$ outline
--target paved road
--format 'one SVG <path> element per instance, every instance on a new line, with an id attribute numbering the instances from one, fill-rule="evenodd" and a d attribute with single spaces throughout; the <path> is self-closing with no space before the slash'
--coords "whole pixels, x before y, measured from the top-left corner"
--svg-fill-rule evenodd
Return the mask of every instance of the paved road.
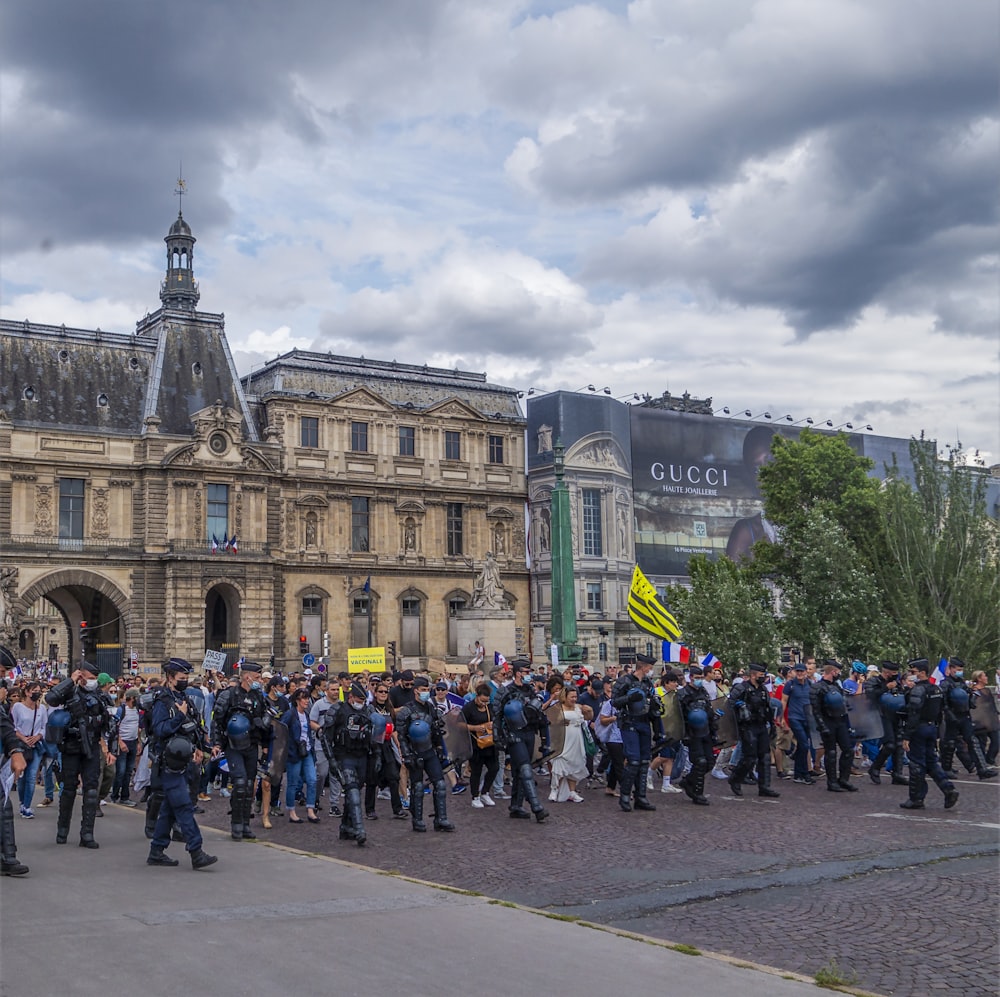
<path id="1" fill-rule="evenodd" d="M 222 857 L 211 870 L 193 872 L 178 844 L 172 848 L 184 862 L 176 869 L 148 868 L 140 812 L 111 807 L 96 827 L 102 847 L 95 851 L 54 844 L 55 812 L 41 809 L 36 820 L 17 822 L 21 858 L 32 867 L 29 877 L 3 880 L 0 916 L 0 992 L 6 997 L 51 997 L 140 993 L 148 997 L 203 993 L 219 997 L 268 993 L 361 995 L 405 993 L 414 997 L 466 997 L 470 994 L 532 995 L 560 992 L 579 995 L 617 993 L 627 972 L 633 992 L 740 993 L 741 997 L 800 997 L 817 994 L 814 985 L 713 959 L 699 958 L 605 930 L 595 930 L 475 896 L 441 890 L 338 861 L 262 844 L 235 844 L 219 831 L 206 830 L 206 846 Z M 420 846 L 459 855 L 472 839 L 467 830 L 463 837 L 426 836 Z M 371 855 L 389 850 L 384 840 Z M 679 991 L 669 981 L 684 980 Z M 330 822 L 319 830 L 329 837 Z"/>
<path id="2" fill-rule="evenodd" d="M 412 834 L 406 822 L 389 820 L 389 803 L 378 802 L 379 821 L 368 823 L 369 845 L 363 849 L 336 839 L 337 820 L 325 817 L 319 826 L 277 823 L 267 839 L 511 901 L 810 975 L 832 961 L 856 976 L 859 985 L 880 994 L 996 994 L 1000 962 L 996 930 L 1000 919 L 1000 779 L 984 783 L 961 777 L 959 806 L 944 812 L 941 794 L 932 786 L 927 810 L 912 814 L 898 809 L 906 789 L 855 778 L 858 794 L 829 794 L 821 783 L 810 787 L 781 782 L 781 801 L 760 801 L 749 786 L 737 801 L 724 782 L 710 780 L 711 807 L 695 808 L 683 796 L 650 794 L 659 807 L 655 814 L 623 814 L 601 788 L 585 791 L 585 803 L 552 805 L 553 817 L 545 825 L 508 820 L 502 803 L 494 810 L 473 810 L 466 795 L 452 798 L 450 814 L 459 826 L 457 834 Z M 226 827 L 226 800 L 208 803 L 204 820 Z"/>

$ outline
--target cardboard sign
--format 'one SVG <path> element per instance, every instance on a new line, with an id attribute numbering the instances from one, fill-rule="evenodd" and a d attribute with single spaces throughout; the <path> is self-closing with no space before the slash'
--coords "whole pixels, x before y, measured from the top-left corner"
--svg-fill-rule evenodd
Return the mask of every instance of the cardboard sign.
<path id="1" fill-rule="evenodd" d="M 222 651 L 206 650 L 202 666 L 203 671 L 209 670 L 218 671 L 222 670 L 226 662 L 226 653 Z"/>

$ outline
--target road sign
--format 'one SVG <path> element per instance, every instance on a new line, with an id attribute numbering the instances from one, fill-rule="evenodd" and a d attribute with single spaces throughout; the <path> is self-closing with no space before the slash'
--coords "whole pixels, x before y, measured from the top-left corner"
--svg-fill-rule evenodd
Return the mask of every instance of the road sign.
<path id="1" fill-rule="evenodd" d="M 315 655 L 308 653 L 303 656 L 302 661 L 303 665 L 307 667 L 311 667 L 316 661 Z"/>

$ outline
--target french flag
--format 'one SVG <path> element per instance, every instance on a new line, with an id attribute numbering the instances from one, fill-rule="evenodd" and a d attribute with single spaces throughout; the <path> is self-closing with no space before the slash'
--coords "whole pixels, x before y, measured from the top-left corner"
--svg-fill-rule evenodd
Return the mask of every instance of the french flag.
<path id="1" fill-rule="evenodd" d="M 507 666 L 507 660 L 503 654 L 499 651 L 495 651 L 494 658 L 495 663 L 495 667 L 504 668 Z"/>
<path id="2" fill-rule="evenodd" d="M 946 676 L 946 670 L 948 662 L 947 658 L 942 657 L 934 670 L 930 676 L 930 680 L 932 684 L 939 684 Z"/>
<path id="3" fill-rule="evenodd" d="M 662 658 L 664 662 L 678 663 L 683 664 L 689 664 L 691 660 L 691 651 L 686 645 L 678 643 L 664 641 L 662 644 Z"/>
<path id="4" fill-rule="evenodd" d="M 721 667 L 719 661 L 712 653 L 708 653 L 701 659 L 700 664 L 707 670 L 712 670 L 717 667 Z"/>
<path id="5" fill-rule="evenodd" d="M 217 551 L 219 546 L 219 543 L 216 536 L 213 533 L 211 544 L 211 551 L 214 555 Z"/>
<path id="6" fill-rule="evenodd" d="M 235 533 L 230 542 L 230 548 L 233 553 L 238 553 L 238 542 Z"/>

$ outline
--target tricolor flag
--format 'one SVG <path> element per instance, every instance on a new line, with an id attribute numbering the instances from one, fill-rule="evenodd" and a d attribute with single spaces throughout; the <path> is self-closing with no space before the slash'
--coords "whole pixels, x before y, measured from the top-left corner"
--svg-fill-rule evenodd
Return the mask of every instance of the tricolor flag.
<path id="1" fill-rule="evenodd" d="M 507 666 L 507 660 L 503 654 L 499 651 L 495 651 L 494 657 L 495 667 L 504 668 Z"/>
<path id="2" fill-rule="evenodd" d="M 211 551 L 213 554 L 216 553 L 219 547 L 219 543 L 216 536 L 213 533 L 211 541 Z"/>
<path id="3" fill-rule="evenodd" d="M 231 542 L 228 537 L 228 531 L 224 531 L 223 548 L 227 551 L 230 547 Z"/>
<path id="4" fill-rule="evenodd" d="M 632 621 L 642 630 L 665 641 L 680 641 L 681 631 L 674 616 L 665 609 L 658 601 L 656 590 L 636 565 L 634 569 L 628 599 L 628 614 Z"/>
<path id="5" fill-rule="evenodd" d="M 690 664 L 691 658 L 691 653 L 689 648 L 685 645 L 667 641 L 663 641 L 662 646 L 662 657 L 664 662 L 686 664 Z"/>
<path id="6" fill-rule="evenodd" d="M 235 533 L 230 542 L 231 549 L 234 553 L 238 552 L 238 542 Z"/>
<path id="7" fill-rule="evenodd" d="M 712 670 L 717 667 L 721 667 L 719 661 L 714 655 L 715 654 L 708 653 L 701 659 L 700 664 L 707 670 Z"/>
<path id="8" fill-rule="evenodd" d="M 948 658 L 942 657 L 934 670 L 929 677 L 932 684 L 939 684 L 946 676 L 946 670 L 948 662 Z"/>

